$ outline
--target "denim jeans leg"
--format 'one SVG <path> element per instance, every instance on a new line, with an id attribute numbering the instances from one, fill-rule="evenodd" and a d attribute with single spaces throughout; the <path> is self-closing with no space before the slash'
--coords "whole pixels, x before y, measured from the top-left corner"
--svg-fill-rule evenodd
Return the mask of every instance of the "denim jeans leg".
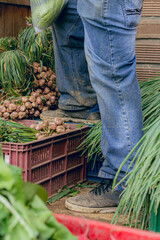
<path id="1" fill-rule="evenodd" d="M 88 70 L 87 63 L 85 58 L 84 49 L 84 30 L 82 22 L 80 17 L 77 12 L 77 0 L 69 0 L 64 10 L 56 22 L 52 27 L 53 38 L 55 55 L 57 86 L 61 96 L 59 100 L 59 108 L 63 110 L 83 110 L 91 108 L 97 104 L 97 100 L 95 92 L 91 85 Z"/>
<path id="2" fill-rule="evenodd" d="M 102 120 L 102 128 L 101 147 L 105 160 L 99 174 L 100 177 L 113 179 L 120 165 L 124 159 L 140 139 L 143 134 L 143 123 L 141 103 L 141 96 L 136 74 L 136 65 L 135 48 L 136 28 L 140 19 L 143 0 L 78 0 L 78 11 L 83 21 L 85 33 L 85 50 L 86 58 L 88 63 L 90 78 L 92 85 L 96 91 Z M 123 177 L 134 155 L 134 153 L 123 168 L 119 176 L 119 180 Z"/>

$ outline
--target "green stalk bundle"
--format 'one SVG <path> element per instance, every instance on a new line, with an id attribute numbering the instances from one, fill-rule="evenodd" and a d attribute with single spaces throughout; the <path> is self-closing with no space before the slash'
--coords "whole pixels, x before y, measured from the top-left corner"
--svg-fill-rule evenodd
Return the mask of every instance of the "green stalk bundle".
<path id="1" fill-rule="evenodd" d="M 31 79 L 32 73 L 31 75 L 31 70 L 28 58 L 22 51 L 18 50 L 11 50 L 13 51 L 9 51 L 0 53 L 0 82 L 2 90 L 6 95 L 13 96 L 19 96 L 28 94 L 31 84 Z"/>
<path id="2" fill-rule="evenodd" d="M 4 37 L 6 38 L 1 38 L 0 41 L 0 53 L 4 52 L 5 51 L 15 50 L 17 47 L 17 39 L 13 37 Z"/>
<path id="3" fill-rule="evenodd" d="M 144 127 L 150 125 L 160 114 L 160 76 L 158 76 L 148 81 L 144 81 L 140 82 L 141 95 L 142 101 L 142 106 L 144 123 Z"/>
<path id="4" fill-rule="evenodd" d="M 36 130 L 32 129 L 21 124 L 17 123 L 13 121 L 6 121 L 0 118 L 0 142 L 11 142 L 22 143 L 26 143 L 32 141 L 37 140 L 36 136 L 35 136 L 37 132 Z"/>
<path id="5" fill-rule="evenodd" d="M 25 53 L 29 58 L 31 62 L 37 61 L 36 62 L 42 61 L 44 66 L 51 67 L 53 70 L 54 66 L 54 56 L 53 43 L 52 38 L 51 29 L 47 29 L 37 34 L 36 34 L 30 18 L 27 18 L 27 27 L 23 30 L 21 32 L 18 37 L 18 43 L 19 49 Z"/>
<path id="6" fill-rule="evenodd" d="M 119 206 L 113 220 L 114 223 L 116 223 L 122 213 L 123 217 L 128 216 L 128 225 L 137 227 L 140 225 L 140 229 L 147 229 L 152 208 L 154 207 L 155 214 L 157 214 L 158 208 L 160 205 L 160 116 L 152 122 L 149 126 L 144 129 L 146 133 L 143 137 L 137 144 L 126 158 L 121 165 L 118 171 L 114 180 L 113 188 L 114 188 L 117 177 L 125 163 L 126 163 L 133 152 L 138 148 L 136 154 L 131 163 L 125 176 L 119 184 L 127 179 L 126 184 L 127 188 L 123 192 Z M 133 170 L 129 172 L 130 167 L 134 164 Z M 139 221 L 140 217 L 141 219 L 140 224 Z"/>
<path id="7" fill-rule="evenodd" d="M 82 155 L 86 153 L 87 151 L 87 161 L 89 162 L 90 160 L 94 161 L 93 165 L 93 169 L 94 168 L 96 161 L 97 157 L 101 158 L 102 157 L 101 148 L 101 136 L 102 126 L 101 121 L 96 123 L 95 123 L 87 133 L 83 142 L 80 144 L 79 149 L 80 149 L 85 145 L 84 151 L 83 151 Z"/>

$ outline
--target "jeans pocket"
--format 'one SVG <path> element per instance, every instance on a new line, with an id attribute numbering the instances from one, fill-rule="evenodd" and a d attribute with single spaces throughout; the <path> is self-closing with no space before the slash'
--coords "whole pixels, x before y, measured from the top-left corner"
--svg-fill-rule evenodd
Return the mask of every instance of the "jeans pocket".
<path id="1" fill-rule="evenodd" d="M 75 22 L 67 34 L 68 44 L 69 47 L 79 48 L 83 48 L 84 46 L 84 28 L 80 17 L 78 16 L 77 20 Z"/>
<path id="2" fill-rule="evenodd" d="M 129 27 L 137 27 L 139 24 L 141 18 L 143 3 L 144 0 L 124 0 L 124 11 L 126 22 L 126 26 Z"/>

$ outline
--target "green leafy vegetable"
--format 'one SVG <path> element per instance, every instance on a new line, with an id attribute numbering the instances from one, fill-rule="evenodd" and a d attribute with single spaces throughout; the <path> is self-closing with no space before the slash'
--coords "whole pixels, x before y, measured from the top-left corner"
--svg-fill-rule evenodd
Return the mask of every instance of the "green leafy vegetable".
<path id="1" fill-rule="evenodd" d="M 44 202 L 47 198 L 47 193 L 41 186 L 37 186 L 33 184 L 23 182 L 20 169 L 14 166 L 10 165 L 6 165 L 1 156 L 0 159 L 0 224 L 0 240 L 15 240 L 19 239 L 28 240 L 74 240 L 78 239 L 70 233 L 69 230 L 59 223 L 56 220 L 51 211 L 49 211 Z"/>

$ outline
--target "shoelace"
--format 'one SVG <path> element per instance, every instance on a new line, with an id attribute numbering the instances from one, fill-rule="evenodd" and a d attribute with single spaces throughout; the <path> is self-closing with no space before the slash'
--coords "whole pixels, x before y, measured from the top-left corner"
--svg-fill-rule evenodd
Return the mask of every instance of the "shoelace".
<path id="1" fill-rule="evenodd" d="M 92 190 L 89 192 L 91 193 L 97 196 L 97 195 L 101 195 L 103 193 L 104 195 L 107 191 L 108 193 L 108 191 L 111 187 L 113 182 L 113 180 L 109 179 L 103 179 L 105 180 L 101 180 L 103 181 L 96 187 Z"/>

